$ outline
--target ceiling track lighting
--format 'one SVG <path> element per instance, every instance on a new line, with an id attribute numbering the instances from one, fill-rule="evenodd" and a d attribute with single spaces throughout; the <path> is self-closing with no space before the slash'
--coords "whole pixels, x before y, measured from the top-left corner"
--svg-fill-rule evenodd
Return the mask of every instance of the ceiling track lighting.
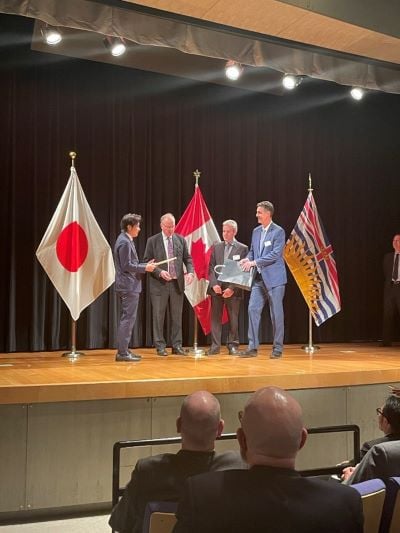
<path id="1" fill-rule="evenodd" d="M 282 84 L 284 88 L 288 90 L 292 90 L 298 86 L 299 86 L 303 79 L 303 76 L 293 75 L 289 74 L 285 74 L 283 78 L 282 79 Z"/>
<path id="2" fill-rule="evenodd" d="M 232 60 L 228 60 L 225 66 L 225 74 L 227 78 L 233 81 L 234 81 L 238 80 L 241 75 L 243 71 L 243 66 L 239 63 L 235 61 Z"/>
<path id="3" fill-rule="evenodd" d="M 52 46 L 56 45 L 60 43 L 62 39 L 62 35 L 60 31 L 57 27 L 49 26 L 51 25 L 46 24 L 41 27 L 41 33 L 44 40 L 46 44 Z"/>
<path id="4" fill-rule="evenodd" d="M 106 47 L 114 57 L 117 57 L 123 55 L 126 51 L 126 45 L 124 40 L 122 37 L 118 37 L 106 36 L 103 42 Z"/>
<path id="5" fill-rule="evenodd" d="M 363 89 L 359 87 L 352 87 L 352 89 L 350 91 L 352 98 L 358 101 L 360 101 L 363 97 L 365 93 L 364 89 Z"/>

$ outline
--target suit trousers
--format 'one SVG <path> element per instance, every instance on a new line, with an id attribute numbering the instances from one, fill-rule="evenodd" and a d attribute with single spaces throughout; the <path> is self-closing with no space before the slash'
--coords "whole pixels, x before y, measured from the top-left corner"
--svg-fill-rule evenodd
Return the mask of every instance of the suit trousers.
<path id="1" fill-rule="evenodd" d="M 177 280 L 173 280 L 161 285 L 159 290 L 151 292 L 151 299 L 153 314 L 153 342 L 156 349 L 161 350 L 165 349 L 166 345 L 166 341 L 164 335 L 164 324 L 167 307 L 169 305 L 171 325 L 171 344 L 173 348 L 182 347 L 182 314 L 184 293 L 179 291 Z"/>
<path id="2" fill-rule="evenodd" d="M 136 292 L 122 291 L 118 291 L 117 293 L 121 303 L 121 315 L 117 333 L 117 343 L 118 353 L 125 354 L 128 350 L 129 344 L 136 319 L 139 300 L 140 293 Z"/>
<path id="3" fill-rule="evenodd" d="M 221 321 L 222 317 L 224 303 L 226 306 L 229 319 L 229 328 L 226 345 L 231 346 L 238 346 L 239 344 L 238 321 L 241 299 L 236 297 L 224 298 L 219 295 L 211 295 L 211 350 L 219 349 L 221 345 L 221 341 L 222 325 Z"/>
<path id="4" fill-rule="evenodd" d="M 393 326 L 393 320 L 395 317 L 397 311 L 398 316 L 400 319 L 400 284 L 393 284 L 385 286 L 384 293 L 383 326 L 383 336 L 382 340 L 384 345 L 390 345 L 392 340 Z"/>
<path id="5" fill-rule="evenodd" d="M 249 340 L 248 349 L 258 349 L 259 343 L 259 330 L 262 311 L 266 303 L 269 302 L 269 307 L 273 333 L 273 349 L 283 351 L 284 327 L 284 323 L 283 300 L 285 292 L 285 285 L 281 285 L 270 289 L 267 289 L 262 279 L 258 275 L 252 286 L 248 309 L 249 319 L 248 338 Z"/>

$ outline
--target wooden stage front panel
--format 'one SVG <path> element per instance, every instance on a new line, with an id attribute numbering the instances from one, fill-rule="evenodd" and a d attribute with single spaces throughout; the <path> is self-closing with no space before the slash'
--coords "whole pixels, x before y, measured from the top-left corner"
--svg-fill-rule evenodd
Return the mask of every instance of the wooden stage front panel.
<path id="1" fill-rule="evenodd" d="M 195 390 L 205 389 L 213 393 L 228 393 L 249 392 L 266 385 L 274 385 L 289 389 L 306 389 L 400 382 L 400 347 L 383 348 L 370 344 L 325 344 L 312 355 L 308 355 L 297 345 L 289 345 L 285 347 L 284 357 L 280 360 L 269 360 L 270 346 L 263 346 L 257 358 L 243 359 L 225 354 L 200 358 L 176 356 L 158 357 L 151 348 L 134 350 L 144 356 L 140 363 L 114 362 L 115 350 L 94 350 L 75 361 L 61 356 L 63 352 L 0 354 L 0 404 L 10 404 L 129 398 L 177 396 L 185 395 Z"/>

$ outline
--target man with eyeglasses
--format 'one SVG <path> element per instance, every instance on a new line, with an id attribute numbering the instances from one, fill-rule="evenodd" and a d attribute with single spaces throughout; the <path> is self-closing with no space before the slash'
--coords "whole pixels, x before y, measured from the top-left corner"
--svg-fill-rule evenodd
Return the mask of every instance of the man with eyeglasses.
<path id="1" fill-rule="evenodd" d="M 375 445 L 393 441 L 399 441 L 399 451 L 400 449 L 400 398 L 392 393 L 386 400 L 383 406 L 375 409 L 378 416 L 378 424 L 379 428 L 384 434 L 384 436 L 364 443 L 360 451 L 360 456 L 361 460 L 359 464 L 354 467 L 348 467 L 343 470 L 342 476 L 342 480 L 349 484 L 353 484 L 368 479 L 366 476 L 366 466 L 363 462 L 364 458 Z"/>
<path id="2" fill-rule="evenodd" d="M 314 478 L 303 478 L 295 469 L 296 456 L 306 442 L 307 432 L 303 424 L 301 407 L 295 399 L 283 389 L 268 386 L 257 391 L 251 396 L 240 416 L 241 427 L 236 431 L 242 457 L 249 466 L 248 470 L 235 470 L 202 474 L 187 479 L 176 515 L 178 520 L 173 533 L 260 533 L 363 533 L 363 519 L 361 498 L 358 492 L 349 487 Z"/>
<path id="3" fill-rule="evenodd" d="M 156 262 L 164 261 L 162 265 L 158 266 L 151 274 L 149 287 L 153 313 L 153 341 L 158 356 L 168 356 L 164 334 L 164 325 L 167 307 L 169 307 L 171 327 L 170 335 L 172 347 L 172 354 L 181 355 L 187 355 L 182 346 L 182 316 L 185 282 L 188 286 L 194 280 L 192 259 L 189 253 L 186 241 L 184 237 L 175 233 L 175 217 L 170 213 L 165 213 L 160 220 L 161 232 L 150 237 L 147 242 L 144 254 L 144 262 L 154 258 Z M 186 272 L 183 271 L 186 266 Z"/>

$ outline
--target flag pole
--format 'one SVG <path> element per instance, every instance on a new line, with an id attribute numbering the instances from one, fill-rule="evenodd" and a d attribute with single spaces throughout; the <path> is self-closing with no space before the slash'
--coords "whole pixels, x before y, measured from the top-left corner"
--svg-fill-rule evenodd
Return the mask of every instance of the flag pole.
<path id="1" fill-rule="evenodd" d="M 197 316 L 193 308 L 194 320 L 194 325 L 193 342 L 193 346 L 194 347 L 189 350 L 189 354 L 197 358 L 199 358 L 205 356 L 205 350 L 201 348 L 198 347 L 198 321 Z M 193 173 L 193 175 L 195 179 L 195 188 L 198 187 L 198 181 L 200 177 L 201 173 L 197 168 Z"/>
<path id="2" fill-rule="evenodd" d="M 76 321 L 72 319 L 71 328 L 71 350 L 72 351 L 63 353 L 62 357 L 69 357 L 67 358 L 74 360 L 85 354 L 82 352 L 77 352 L 76 349 Z M 74 161 L 76 157 L 76 152 L 70 151 L 69 155 L 71 159 L 71 166 L 74 167 Z"/>
<path id="3" fill-rule="evenodd" d="M 320 347 L 316 345 L 313 345 L 312 332 L 312 315 L 310 309 L 309 311 L 309 315 L 308 334 L 308 345 L 306 345 L 302 346 L 302 348 L 306 353 L 313 354 L 315 351 L 320 349 Z M 309 193 L 313 191 L 312 184 L 312 180 L 311 173 L 309 173 L 309 186 L 308 191 Z"/>

